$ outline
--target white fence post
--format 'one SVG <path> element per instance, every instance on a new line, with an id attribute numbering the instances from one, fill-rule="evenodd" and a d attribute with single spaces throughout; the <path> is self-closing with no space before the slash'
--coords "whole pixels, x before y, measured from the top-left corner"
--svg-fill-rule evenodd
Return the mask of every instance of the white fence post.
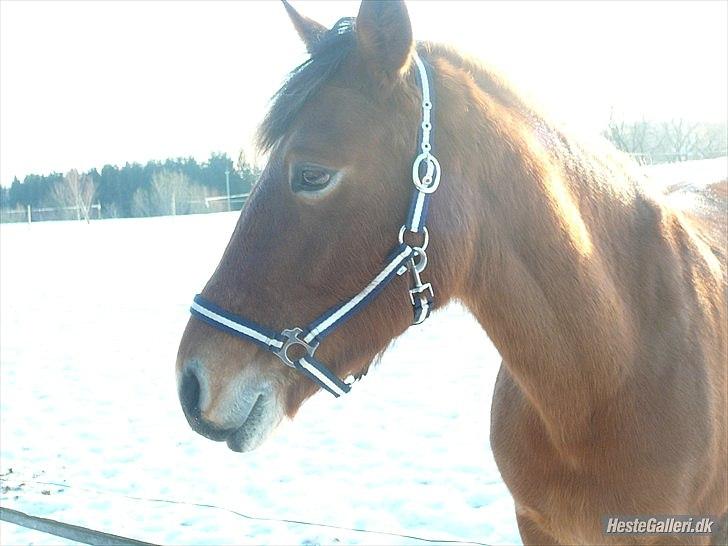
<path id="1" fill-rule="evenodd" d="M 27 206 L 27 223 L 30 224 L 31 224 L 32 220 L 31 210 L 31 206 L 29 203 Z"/>

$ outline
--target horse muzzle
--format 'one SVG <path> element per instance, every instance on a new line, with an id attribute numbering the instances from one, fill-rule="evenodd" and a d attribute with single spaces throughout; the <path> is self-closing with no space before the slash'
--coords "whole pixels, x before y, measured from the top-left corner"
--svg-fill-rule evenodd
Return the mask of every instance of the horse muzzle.
<path id="1" fill-rule="evenodd" d="M 251 451 L 261 445 L 279 423 L 283 414 L 276 394 L 269 384 L 243 373 L 231 379 L 221 388 L 217 388 L 205 366 L 196 359 L 178 365 L 178 394 L 184 414 L 191 428 L 204 437 L 214 441 L 225 441 L 231 450 L 239 452 Z"/>

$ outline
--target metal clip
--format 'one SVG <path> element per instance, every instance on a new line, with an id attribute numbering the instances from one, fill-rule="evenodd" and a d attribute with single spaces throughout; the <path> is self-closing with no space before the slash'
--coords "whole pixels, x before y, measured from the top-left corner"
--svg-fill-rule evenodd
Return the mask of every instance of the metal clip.
<path id="1" fill-rule="evenodd" d="M 429 292 L 430 299 L 434 299 L 434 293 L 430 283 L 422 283 L 420 272 L 423 268 L 418 267 L 413 256 L 409 261 L 409 268 L 411 275 L 412 283 L 409 292 L 410 299 L 413 306 L 416 306 L 415 300 L 415 296 L 419 296 L 425 292 Z M 426 257 L 422 257 L 426 260 Z"/>
<path id="2" fill-rule="evenodd" d="M 300 336 L 304 333 L 301 328 L 296 327 L 291 329 L 286 329 L 281 332 L 281 334 L 285 339 L 281 348 L 272 352 L 283 362 L 283 363 L 292 368 L 296 368 L 295 364 L 288 355 L 287 351 L 291 346 L 300 345 L 306 350 L 308 356 L 313 356 L 314 353 L 318 346 L 318 343 L 312 344 L 306 343 Z"/>

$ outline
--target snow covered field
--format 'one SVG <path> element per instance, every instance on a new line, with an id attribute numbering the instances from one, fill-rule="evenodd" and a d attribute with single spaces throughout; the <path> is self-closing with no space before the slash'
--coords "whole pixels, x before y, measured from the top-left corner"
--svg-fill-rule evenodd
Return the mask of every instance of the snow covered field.
<path id="1" fill-rule="evenodd" d="M 490 398 L 500 358 L 474 320 L 458 306 L 441 311 L 423 326 L 412 329 L 389 350 L 380 365 L 341 400 L 321 393 L 305 404 L 298 416 L 258 451 L 241 456 L 190 431 L 176 397 L 174 371 L 176 351 L 191 300 L 215 267 L 238 214 L 96 221 L 88 225 L 68 221 L 0 226 L 0 467 L 3 507 L 162 544 L 418 544 L 416 539 L 381 534 L 391 532 L 426 538 L 514 544 L 519 542 L 512 502 L 495 466 L 488 443 Z M 0 525 L 0 544 L 70 543 L 5 523 Z M 228 509 L 259 518 L 286 519 L 380 532 L 373 533 L 240 517 Z M 136 500 L 129 497 L 170 500 L 189 504 Z"/>
<path id="2" fill-rule="evenodd" d="M 698 187 L 728 179 L 728 157 L 723 156 L 717 158 L 670 163 L 657 164 L 646 166 L 645 170 L 648 176 L 661 187 L 668 187 L 683 184 L 689 184 Z"/>
<path id="3" fill-rule="evenodd" d="M 497 471 L 488 445 L 490 400 L 500 357 L 470 315 L 455 305 L 441 311 L 423 326 L 411 328 L 386 354 L 381 363 L 350 394 L 338 400 L 321 393 L 305 404 L 298 416 L 255 453 L 239 455 L 190 431 L 184 419 L 175 392 L 174 365 L 177 345 L 188 316 L 189 302 L 216 266 L 238 214 L 96 221 L 90 225 L 68 222 L 0 226 L 0 465 L 2 506 L 146 541 L 167 544 L 425 544 L 411 537 L 511 544 L 520 543 L 511 499 Z M 647 168 L 660 188 L 684 182 L 703 184 L 727 178 L 727 158 Z M 66 544 L 70 543 L 5 523 L 0 524 L 0 544 Z M 307 521 L 311 525 L 278 520 Z"/>

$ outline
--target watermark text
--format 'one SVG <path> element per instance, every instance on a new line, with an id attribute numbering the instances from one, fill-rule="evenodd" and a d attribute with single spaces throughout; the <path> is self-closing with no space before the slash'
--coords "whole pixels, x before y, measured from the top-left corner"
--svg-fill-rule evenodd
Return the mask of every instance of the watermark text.
<path id="1" fill-rule="evenodd" d="M 646 535 L 681 534 L 708 535 L 713 533 L 716 521 L 714 517 L 706 516 L 673 515 L 669 516 L 607 516 L 603 518 L 603 534 Z"/>

